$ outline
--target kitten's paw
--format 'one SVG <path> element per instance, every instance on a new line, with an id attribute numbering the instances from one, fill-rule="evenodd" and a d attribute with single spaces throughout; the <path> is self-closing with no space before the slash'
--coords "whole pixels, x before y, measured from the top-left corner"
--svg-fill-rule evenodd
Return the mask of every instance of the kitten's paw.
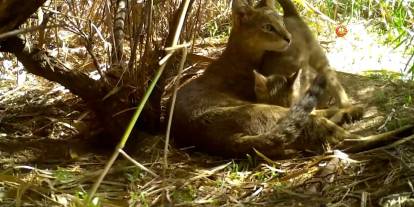
<path id="1" fill-rule="evenodd" d="M 356 121 L 362 119 L 362 118 L 364 114 L 364 108 L 361 106 L 353 105 L 355 106 L 350 106 L 345 108 L 341 108 L 335 115 L 330 118 L 331 121 L 340 125 L 346 123 L 351 123 Z"/>

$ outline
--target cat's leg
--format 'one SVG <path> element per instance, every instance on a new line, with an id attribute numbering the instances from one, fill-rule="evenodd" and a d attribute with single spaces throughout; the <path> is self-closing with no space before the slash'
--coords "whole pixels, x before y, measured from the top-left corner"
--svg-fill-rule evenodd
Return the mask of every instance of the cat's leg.
<path id="1" fill-rule="evenodd" d="M 328 118 L 328 119 L 336 124 L 341 125 L 345 123 L 349 123 L 361 119 L 363 115 L 363 108 L 361 107 L 353 106 L 355 107 L 339 108 L 335 107 L 331 107 L 326 109 L 321 109 L 315 110 L 311 113 L 322 117 Z"/>

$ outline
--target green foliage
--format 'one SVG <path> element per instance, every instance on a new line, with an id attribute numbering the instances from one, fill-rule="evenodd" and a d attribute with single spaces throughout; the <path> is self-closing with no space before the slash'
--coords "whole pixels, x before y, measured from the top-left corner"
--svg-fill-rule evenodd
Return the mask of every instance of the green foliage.
<path id="1" fill-rule="evenodd" d="M 245 155 L 247 156 L 247 161 L 249 166 L 252 167 L 257 165 L 258 163 L 257 158 L 256 156 L 252 156 L 249 154 Z"/>
<path id="2" fill-rule="evenodd" d="M 146 195 L 147 194 L 143 192 L 139 194 L 139 199 L 140 201 L 142 206 L 150 206 L 150 201 L 148 199 Z"/>
<path id="3" fill-rule="evenodd" d="M 86 207 L 98 207 L 102 206 L 102 204 L 99 198 L 100 197 L 94 197 L 89 203 L 87 202 L 89 199 L 89 194 L 87 192 L 83 191 L 80 191 L 75 194 L 75 196 L 81 201 L 85 201 L 82 203 L 73 203 L 72 206 L 81 207 L 79 206 Z"/>
<path id="4" fill-rule="evenodd" d="M 405 103 L 406 105 L 410 105 L 413 104 L 412 96 L 409 94 L 408 93 L 405 97 Z"/>
<path id="5" fill-rule="evenodd" d="M 389 100 L 386 95 L 383 91 L 377 91 L 376 93 L 375 91 L 374 98 L 374 99 L 378 105 L 383 106 L 387 105 L 386 104 Z"/>
<path id="6" fill-rule="evenodd" d="M 73 173 L 73 172 L 66 170 L 68 169 L 57 167 L 59 168 L 55 171 L 54 172 L 54 176 L 58 182 L 65 183 L 70 181 L 76 176 Z"/>
<path id="7" fill-rule="evenodd" d="M 253 167 L 255 167 L 257 164 L 258 163 L 255 157 L 250 155 L 247 155 L 247 159 L 243 159 L 237 162 L 233 160 L 231 164 L 227 168 L 233 173 L 241 172 L 243 171 L 247 171 Z"/>
<path id="8" fill-rule="evenodd" d="M 265 182 L 272 179 L 280 177 L 280 174 L 275 171 L 270 171 L 270 173 L 263 171 L 259 171 L 255 172 L 252 176 L 253 178 L 263 182 Z M 273 166 L 271 167 L 276 167 L 274 166 Z"/>
<path id="9" fill-rule="evenodd" d="M 411 80 L 413 80 L 414 76 L 414 49 L 413 47 L 409 47 L 407 46 L 406 52 L 408 50 L 409 52 L 407 53 L 412 55 L 410 57 L 407 64 L 406 65 L 405 71 L 411 74 Z M 409 44 L 408 45 L 412 45 L 413 42 L 411 41 L 414 39 L 414 35 L 411 39 Z"/>
<path id="10" fill-rule="evenodd" d="M 181 189 L 177 190 L 172 193 L 172 199 L 180 203 L 181 202 L 190 202 L 194 200 L 197 196 L 196 189 L 194 189 L 194 187 L 190 185 L 187 186 Z"/>
<path id="11" fill-rule="evenodd" d="M 230 30 L 231 18 L 228 17 L 231 16 L 230 10 L 230 6 L 228 1 L 218 0 L 220 1 L 211 1 L 206 3 L 206 7 L 205 12 L 202 16 L 205 18 L 199 34 L 202 37 L 209 37 L 222 38 L 226 37 L 230 34 Z"/>
<path id="12" fill-rule="evenodd" d="M 229 25 L 226 24 L 220 25 L 215 21 L 208 21 L 206 27 L 206 32 L 208 32 L 209 37 L 226 37 L 228 36 L 230 32 L 229 27 L 230 29 Z"/>
<path id="13" fill-rule="evenodd" d="M 151 200 L 150 200 L 145 192 L 137 192 L 131 191 L 129 194 L 130 197 L 129 202 L 131 206 L 141 206 L 146 207 L 150 206 L 151 202 Z"/>
<path id="14" fill-rule="evenodd" d="M 128 181 L 133 182 L 140 180 L 143 176 L 144 177 L 143 171 L 137 167 L 136 168 L 132 168 L 126 171 L 128 172 L 125 172 L 125 175 L 128 180 Z"/>
<path id="15" fill-rule="evenodd" d="M 402 78 L 402 74 L 400 73 L 395 72 L 386 70 L 366 70 L 368 71 L 363 71 L 363 75 L 369 77 L 373 79 L 380 80 L 398 80 Z"/>
<path id="16" fill-rule="evenodd" d="M 243 179 L 243 172 L 244 172 L 248 171 L 251 166 L 250 165 L 248 160 L 242 160 L 237 162 L 233 160 L 231 164 L 227 167 L 229 171 L 229 173 L 228 178 L 234 181 L 239 181 Z"/>

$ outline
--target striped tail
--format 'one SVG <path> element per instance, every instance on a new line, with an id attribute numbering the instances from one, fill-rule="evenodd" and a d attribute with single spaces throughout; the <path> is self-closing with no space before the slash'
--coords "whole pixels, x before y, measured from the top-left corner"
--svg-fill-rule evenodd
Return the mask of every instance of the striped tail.
<path id="1" fill-rule="evenodd" d="M 295 5 L 294 4 L 291 0 L 277 0 L 282 7 L 284 11 L 284 16 L 299 16 L 299 14 L 297 10 Z"/>
<path id="2" fill-rule="evenodd" d="M 277 129 L 275 130 L 279 137 L 285 137 L 286 143 L 284 144 L 289 144 L 294 142 L 298 138 L 309 121 L 310 120 L 309 115 L 317 105 L 319 99 L 325 91 L 327 83 L 326 76 L 322 74 L 318 74 L 310 88 L 306 92 L 302 98 L 295 104 L 291 107 L 289 111 L 284 118 L 280 120 L 277 126 Z"/>

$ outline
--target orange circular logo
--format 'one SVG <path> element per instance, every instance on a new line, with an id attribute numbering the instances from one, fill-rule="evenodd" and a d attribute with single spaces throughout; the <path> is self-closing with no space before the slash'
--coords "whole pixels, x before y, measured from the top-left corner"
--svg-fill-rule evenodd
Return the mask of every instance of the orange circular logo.
<path id="1" fill-rule="evenodd" d="M 348 28 L 347 30 L 346 26 L 342 25 L 338 25 L 335 30 L 337 37 L 344 37 L 348 32 Z"/>

